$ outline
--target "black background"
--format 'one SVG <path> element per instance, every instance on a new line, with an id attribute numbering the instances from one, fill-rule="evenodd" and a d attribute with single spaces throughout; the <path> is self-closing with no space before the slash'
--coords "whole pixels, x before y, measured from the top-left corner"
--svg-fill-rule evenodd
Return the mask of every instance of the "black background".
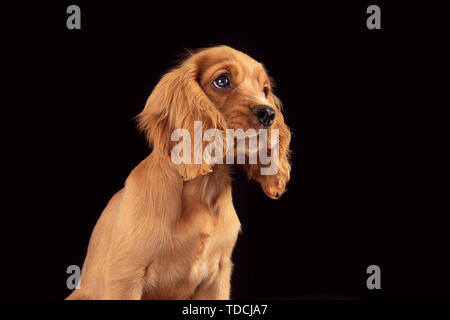
<path id="1" fill-rule="evenodd" d="M 236 169 L 233 190 L 234 203 L 243 227 L 233 255 L 232 299 L 276 298 L 449 298 L 449 160 L 449 53 L 445 45 L 448 40 L 449 7 L 442 4 L 399 2 L 300 2 L 296 5 L 285 3 L 211 1 L 206 3 L 96 2 L 42 2 L 22 4 L 3 12 L 4 32 L 4 67 L 11 71 L 4 76 L 8 83 L 2 123 L 4 142 L 4 183 L 2 219 L 2 274 L 1 297 L 5 299 L 61 299 L 68 295 L 66 267 L 73 264 L 82 265 L 92 229 L 107 201 L 123 184 L 128 174 L 149 152 L 144 137 L 136 130 L 133 118 L 143 107 L 152 88 L 185 50 L 225 43 L 264 63 L 277 84 L 276 92 L 285 105 L 285 120 L 292 129 L 293 170 L 288 192 L 278 202 L 266 198 L 257 182 L 247 181 L 243 172 Z M 81 5 L 82 30 L 66 29 L 66 7 L 71 4 Z M 380 265 L 382 290 L 369 291 L 366 286 L 366 267 L 372 264 Z M 371 3 L 381 6 L 382 30 L 368 30 L 366 9 Z"/>

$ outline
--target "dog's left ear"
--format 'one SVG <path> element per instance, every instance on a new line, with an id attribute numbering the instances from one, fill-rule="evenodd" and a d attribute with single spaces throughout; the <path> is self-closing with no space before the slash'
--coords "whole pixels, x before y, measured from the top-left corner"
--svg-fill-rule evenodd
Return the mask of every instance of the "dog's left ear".
<path id="1" fill-rule="evenodd" d="M 224 118 L 204 92 L 198 81 L 201 71 L 195 54 L 179 66 L 163 76 L 152 92 L 143 111 L 137 116 L 139 128 L 146 133 L 150 144 L 153 148 L 153 152 L 159 152 L 173 159 L 172 151 L 178 143 L 186 141 L 180 137 L 180 141 L 173 141 L 173 133 L 178 132 L 189 133 L 190 137 L 189 146 L 191 155 L 189 160 L 176 163 L 178 171 L 184 180 L 190 180 L 200 175 L 210 173 L 215 163 L 208 163 L 204 161 L 203 152 L 208 142 L 201 141 L 201 160 L 195 152 L 194 143 L 194 124 L 198 128 L 201 123 L 201 138 L 203 138 L 203 133 L 209 129 L 218 129 L 223 137 L 226 129 L 226 122 Z M 185 154 L 182 159 L 186 160 Z"/>

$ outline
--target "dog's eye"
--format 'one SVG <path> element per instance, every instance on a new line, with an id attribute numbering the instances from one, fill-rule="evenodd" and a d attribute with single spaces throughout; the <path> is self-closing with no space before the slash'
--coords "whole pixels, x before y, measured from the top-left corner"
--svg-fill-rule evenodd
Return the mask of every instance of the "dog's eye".
<path id="1" fill-rule="evenodd" d="M 264 87 L 263 91 L 265 96 L 267 97 L 268 93 L 269 95 L 269 90 L 268 86 L 264 86 Z"/>
<path id="2" fill-rule="evenodd" d="M 226 75 L 221 75 L 213 81 L 213 84 L 215 87 L 220 89 L 227 88 L 231 87 L 231 83 L 229 77 Z"/>

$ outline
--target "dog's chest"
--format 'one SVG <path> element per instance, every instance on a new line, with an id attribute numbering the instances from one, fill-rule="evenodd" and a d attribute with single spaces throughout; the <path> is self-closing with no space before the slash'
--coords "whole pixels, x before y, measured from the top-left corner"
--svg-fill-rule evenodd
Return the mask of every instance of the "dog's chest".
<path id="1" fill-rule="evenodd" d="M 212 207 L 205 203 L 201 204 L 195 198 L 196 194 L 187 195 L 183 204 L 183 212 L 170 240 L 172 250 L 161 252 L 160 258 L 148 270 L 155 276 L 151 278 L 151 287 L 157 287 L 158 297 L 165 299 L 186 299 L 192 296 L 200 285 L 204 286 L 214 281 L 219 272 L 219 267 L 222 259 L 229 259 L 237 238 L 240 228 L 240 224 L 231 200 L 231 189 L 226 189 L 219 195 L 216 203 Z"/>
<path id="2" fill-rule="evenodd" d="M 208 286 L 217 280 L 224 259 L 229 260 L 240 229 L 240 223 L 232 203 L 231 188 L 231 183 L 225 167 L 220 167 L 212 173 L 195 179 L 184 184 L 182 195 L 182 211 L 175 224 L 165 236 L 165 242 L 162 250 L 158 252 L 157 257 L 147 269 L 147 279 L 148 283 L 145 298 L 154 299 L 187 299 L 193 297 L 199 288 Z"/>
<path id="3" fill-rule="evenodd" d="M 211 230 L 210 222 L 205 221 L 204 227 L 197 230 L 188 237 L 181 239 L 173 246 L 174 251 L 168 251 L 164 254 L 149 267 L 147 275 L 148 277 L 148 290 L 145 296 L 148 299 L 187 299 L 192 297 L 199 286 L 207 286 L 215 281 L 220 271 L 219 271 L 221 260 L 229 257 L 235 244 L 239 228 L 236 226 L 225 232 L 222 228 L 215 227 Z"/>
<path id="4" fill-rule="evenodd" d="M 208 212 L 198 212 L 198 222 L 193 222 L 198 229 L 192 228 L 193 232 L 191 236 L 186 239 L 185 245 L 180 246 L 180 256 L 184 257 L 187 268 L 186 273 L 181 277 L 189 281 L 196 286 L 203 282 L 207 282 L 213 279 L 217 275 L 221 259 L 229 257 L 235 244 L 240 227 L 240 225 L 233 208 L 232 212 L 216 212 L 212 210 Z M 227 217 L 222 216 L 226 213 Z"/>

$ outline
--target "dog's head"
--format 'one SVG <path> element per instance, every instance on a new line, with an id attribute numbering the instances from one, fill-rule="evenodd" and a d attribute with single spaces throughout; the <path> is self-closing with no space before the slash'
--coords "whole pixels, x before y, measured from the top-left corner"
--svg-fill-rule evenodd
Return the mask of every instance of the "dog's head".
<path id="1" fill-rule="evenodd" d="M 260 162 L 244 165 L 250 178 L 254 178 L 260 182 L 266 194 L 272 198 L 277 198 L 283 193 L 290 176 L 289 152 L 290 132 L 284 121 L 279 100 L 273 93 L 273 84 L 262 64 L 243 53 L 226 46 L 220 46 L 197 51 L 189 57 L 178 67 L 164 75 L 151 94 L 143 111 L 138 117 L 139 127 L 146 132 L 149 141 L 155 151 L 170 155 L 177 142 L 172 139 L 172 133 L 178 129 L 185 129 L 194 137 L 194 122 L 201 123 L 203 132 L 212 129 L 218 129 L 226 138 L 226 129 L 243 130 L 254 129 L 257 133 L 259 129 L 267 129 L 269 155 L 276 147 L 278 154 L 276 173 L 269 175 L 261 174 L 261 168 L 269 166 Z M 202 161 L 196 164 L 179 164 L 179 171 L 185 180 L 210 172 L 215 164 Z M 272 138 L 273 129 L 277 129 L 278 139 L 274 142 Z M 207 144 L 202 141 L 202 152 Z M 229 141 L 224 147 L 229 146 Z"/>

